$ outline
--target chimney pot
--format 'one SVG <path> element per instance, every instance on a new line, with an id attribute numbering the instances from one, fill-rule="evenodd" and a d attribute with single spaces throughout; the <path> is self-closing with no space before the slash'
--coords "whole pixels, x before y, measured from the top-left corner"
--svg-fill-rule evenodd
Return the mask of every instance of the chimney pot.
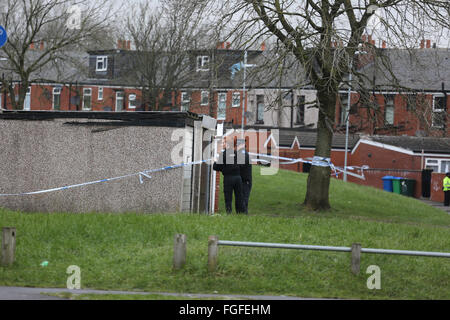
<path id="1" fill-rule="evenodd" d="M 266 46 L 265 42 L 262 42 L 261 47 L 261 51 L 265 51 L 266 47 Z"/>

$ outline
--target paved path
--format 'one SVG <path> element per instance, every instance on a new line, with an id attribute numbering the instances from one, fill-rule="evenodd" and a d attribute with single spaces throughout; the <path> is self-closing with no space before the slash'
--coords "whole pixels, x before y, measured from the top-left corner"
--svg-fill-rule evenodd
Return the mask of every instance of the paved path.
<path id="1" fill-rule="evenodd" d="M 425 199 L 418 199 L 421 200 L 423 202 L 436 208 L 442 210 L 448 214 L 450 214 L 450 206 L 444 206 L 442 202 L 438 202 L 432 201 Z"/>
<path id="2" fill-rule="evenodd" d="M 10 287 L 0 286 L 0 300 L 67 300 L 67 299 L 45 295 L 45 293 L 58 293 L 67 292 L 75 294 L 134 294 L 138 295 L 153 294 L 178 297 L 180 296 L 185 297 L 188 299 L 201 299 L 212 298 L 240 300 L 328 300 L 326 299 L 321 299 L 305 298 L 285 296 L 255 295 L 241 295 L 209 294 L 200 294 L 153 292 L 119 291 L 93 290 L 89 289 L 73 290 L 62 288 L 42 288 L 20 287 Z"/>

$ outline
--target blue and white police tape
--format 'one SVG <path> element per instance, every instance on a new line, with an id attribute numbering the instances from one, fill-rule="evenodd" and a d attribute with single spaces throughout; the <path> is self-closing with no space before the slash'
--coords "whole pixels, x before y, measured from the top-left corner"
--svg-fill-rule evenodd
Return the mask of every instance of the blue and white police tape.
<path id="1" fill-rule="evenodd" d="M 186 163 L 182 163 L 177 165 L 173 165 L 155 169 L 151 169 L 142 171 L 135 173 L 120 176 L 111 178 L 107 178 L 88 182 L 60 187 L 29 192 L 17 193 L 4 194 L 0 194 L 0 197 L 11 196 L 20 196 L 41 194 L 46 193 L 65 190 L 73 188 L 85 186 L 90 185 L 122 179 L 135 176 L 138 176 L 141 184 L 144 182 L 143 177 L 151 179 L 149 173 L 153 173 L 179 168 L 186 166 L 201 164 L 207 162 L 214 160 L 212 159 L 208 159 L 206 160 L 202 160 Z"/>
<path id="2" fill-rule="evenodd" d="M 347 166 L 347 170 L 343 168 L 337 167 L 332 163 L 330 158 L 320 157 L 315 156 L 312 158 L 305 158 L 307 159 L 299 158 L 292 158 L 276 156 L 266 154 L 252 153 L 249 152 L 249 155 L 254 156 L 271 159 L 282 160 L 287 161 L 278 163 L 284 165 L 299 163 L 299 162 L 311 164 L 313 166 L 330 167 L 336 177 L 341 173 L 346 171 L 347 174 L 363 180 L 365 181 L 364 170 L 370 168 L 365 165 L 361 167 Z M 359 170 L 362 172 L 362 176 L 348 171 L 349 170 Z M 262 160 L 267 163 L 271 161 L 261 159 L 257 159 L 260 161 Z"/>

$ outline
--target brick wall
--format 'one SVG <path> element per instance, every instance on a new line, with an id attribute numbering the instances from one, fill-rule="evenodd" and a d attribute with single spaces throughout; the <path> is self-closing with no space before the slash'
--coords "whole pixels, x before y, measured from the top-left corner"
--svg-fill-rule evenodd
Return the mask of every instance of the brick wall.
<path id="1" fill-rule="evenodd" d="M 444 192 L 442 191 L 443 181 L 445 174 L 443 173 L 432 173 L 431 188 L 431 195 L 430 200 L 439 202 L 443 202 L 444 200 Z"/>

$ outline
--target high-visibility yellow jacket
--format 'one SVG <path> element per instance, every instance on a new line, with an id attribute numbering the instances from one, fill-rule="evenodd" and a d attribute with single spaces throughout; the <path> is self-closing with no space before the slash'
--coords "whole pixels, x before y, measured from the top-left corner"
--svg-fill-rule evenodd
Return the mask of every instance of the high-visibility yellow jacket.
<path id="1" fill-rule="evenodd" d="M 445 177 L 443 180 L 443 191 L 450 191 L 450 179 L 449 177 Z"/>

